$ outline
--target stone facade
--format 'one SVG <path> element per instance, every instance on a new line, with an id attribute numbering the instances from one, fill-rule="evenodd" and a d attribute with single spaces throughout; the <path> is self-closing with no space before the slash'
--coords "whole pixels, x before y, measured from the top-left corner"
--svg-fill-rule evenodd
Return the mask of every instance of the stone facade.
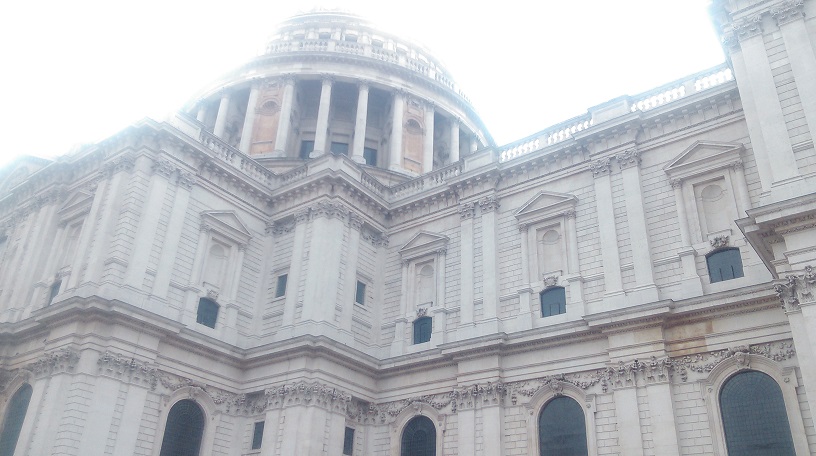
<path id="1" fill-rule="evenodd" d="M 816 156 L 810 128 L 816 125 L 816 1 L 719 0 L 711 7 L 729 62 L 633 97 L 623 96 L 512 144 L 498 147 L 446 69 L 427 51 L 342 12 L 309 13 L 286 21 L 261 56 L 213 84 L 168 122 L 145 120 L 100 143 L 53 161 L 24 157 L 0 172 L 0 417 L 8 418 L 15 394 L 26 384 L 33 389 L 13 454 L 160 455 L 170 412 L 179 401 L 192 401 L 204 412 L 200 455 L 341 455 L 347 443 L 354 455 L 400 455 L 403 430 L 419 414 L 433 420 L 436 455 L 539 455 L 539 416 L 553 398 L 571 397 L 583 410 L 588 455 L 726 455 L 727 446 L 719 397 L 723 385 L 740 372 L 766 373 L 780 388 L 796 454 L 815 454 L 816 343 L 809 329 L 816 320 Z"/>

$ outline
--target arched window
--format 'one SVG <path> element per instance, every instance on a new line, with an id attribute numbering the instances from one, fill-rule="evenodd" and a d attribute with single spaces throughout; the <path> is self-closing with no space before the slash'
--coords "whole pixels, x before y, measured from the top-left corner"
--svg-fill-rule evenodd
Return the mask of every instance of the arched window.
<path id="1" fill-rule="evenodd" d="M 424 343 L 430 341 L 432 330 L 432 317 L 421 317 L 414 321 L 413 326 L 413 343 L 416 344 Z"/>
<path id="2" fill-rule="evenodd" d="M 541 313 L 542 317 L 547 317 L 555 315 L 564 314 L 566 311 L 566 301 L 565 288 L 561 287 L 552 287 L 541 292 L 540 296 L 541 308 Z"/>
<path id="3" fill-rule="evenodd" d="M 198 456 L 200 449 L 205 424 L 204 413 L 197 403 L 192 400 L 186 399 L 180 401 L 173 405 L 168 414 L 161 449 L 160 456 Z"/>
<path id="4" fill-rule="evenodd" d="M 565 396 L 561 396 L 553 399 L 546 404 L 539 416 L 538 426 L 539 436 L 539 447 L 541 456 L 584 456 L 588 455 L 587 439 L 584 413 L 580 404 L 573 399 Z"/>
<path id="5" fill-rule="evenodd" d="M 400 456 L 436 456 L 436 432 L 435 427 L 431 419 L 425 416 L 418 416 L 410 420 L 402 433 Z"/>
<path id="6" fill-rule="evenodd" d="M 743 268 L 740 253 L 738 248 L 729 248 L 719 250 L 709 253 L 706 257 L 710 280 L 710 283 L 713 283 L 743 277 Z"/>
<path id="7" fill-rule="evenodd" d="M 8 407 L 2 425 L 2 433 L 0 433 L 0 456 L 13 456 L 27 411 L 32 394 L 32 387 L 28 384 L 23 384 L 15 393 L 9 402 Z"/>
<path id="8" fill-rule="evenodd" d="M 216 323 L 219 309 L 219 305 L 211 299 L 207 298 L 201 298 L 198 305 L 196 322 L 214 329 Z"/>
<path id="9" fill-rule="evenodd" d="M 770 376 L 758 371 L 748 371 L 733 375 L 721 388 L 719 399 L 727 450 L 730 455 L 753 456 L 795 456 L 794 446 L 781 388 Z"/>

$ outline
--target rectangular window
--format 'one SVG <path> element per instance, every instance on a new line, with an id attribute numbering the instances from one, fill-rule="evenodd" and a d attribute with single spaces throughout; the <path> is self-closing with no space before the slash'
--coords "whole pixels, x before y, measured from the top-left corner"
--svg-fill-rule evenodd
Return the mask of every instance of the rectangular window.
<path id="1" fill-rule="evenodd" d="M 356 287 L 356 293 L 355 302 L 360 305 L 365 305 L 365 301 L 366 287 L 365 283 L 358 280 Z"/>
<path id="2" fill-rule="evenodd" d="M 344 155 L 348 156 L 348 149 L 349 147 L 347 143 L 336 142 L 332 142 L 331 145 L 330 149 L 331 153 L 335 154 Z"/>
<path id="3" fill-rule="evenodd" d="M 61 279 L 60 281 L 56 281 L 50 288 L 50 292 L 48 301 L 47 305 L 50 305 L 53 301 L 54 299 L 59 293 L 61 285 Z"/>
<path id="4" fill-rule="evenodd" d="M 366 147 L 364 149 L 364 158 L 367 165 L 373 166 L 377 166 L 377 149 Z"/>
<path id="5" fill-rule="evenodd" d="M 264 426 L 265 422 L 261 421 L 254 424 L 252 443 L 251 449 L 255 450 L 256 449 L 260 449 L 262 445 Z"/>
<path id="6" fill-rule="evenodd" d="M 301 145 L 299 154 L 299 158 L 304 159 L 308 159 L 310 154 L 314 149 L 314 140 L 305 140 L 301 141 Z"/>
<path id="7" fill-rule="evenodd" d="M 277 277 L 276 289 L 275 294 L 275 298 L 283 297 L 286 293 L 286 288 L 287 284 L 288 274 L 282 274 Z"/>
<path id="8" fill-rule="evenodd" d="M 343 455 L 353 455 L 354 435 L 355 429 L 348 427 L 345 428 L 345 433 L 343 447 Z"/>

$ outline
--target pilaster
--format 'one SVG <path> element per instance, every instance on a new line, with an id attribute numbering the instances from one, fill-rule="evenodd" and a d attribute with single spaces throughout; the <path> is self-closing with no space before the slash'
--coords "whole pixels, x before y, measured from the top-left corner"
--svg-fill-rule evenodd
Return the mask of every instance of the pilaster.
<path id="1" fill-rule="evenodd" d="M 593 161 L 590 165 L 590 170 L 595 178 L 594 183 L 599 234 L 604 274 L 604 307 L 606 311 L 623 306 L 625 295 L 623 290 L 618 243 L 613 206 L 611 182 L 611 156 Z"/>

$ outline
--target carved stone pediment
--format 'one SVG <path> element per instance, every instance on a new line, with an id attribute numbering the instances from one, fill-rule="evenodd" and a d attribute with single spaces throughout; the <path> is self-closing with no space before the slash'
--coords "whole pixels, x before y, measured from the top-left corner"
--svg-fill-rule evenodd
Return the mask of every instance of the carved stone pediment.
<path id="1" fill-rule="evenodd" d="M 409 260 L 423 256 L 437 251 L 446 249 L 449 238 L 443 235 L 424 231 L 420 231 L 415 235 L 402 247 L 398 251 L 403 260 Z"/>
<path id="2" fill-rule="evenodd" d="M 89 211 L 93 200 L 93 195 L 88 192 L 80 190 L 75 192 L 68 197 L 59 209 L 58 213 L 61 221 L 67 221 L 75 218 Z"/>
<path id="3" fill-rule="evenodd" d="M 710 141 L 697 141 L 684 150 L 667 165 L 663 168 L 672 180 L 682 179 L 741 164 L 740 153 L 744 146 L 739 143 L 726 143 Z"/>
<path id="4" fill-rule="evenodd" d="M 517 219 L 520 225 L 524 225 L 549 219 L 564 215 L 570 212 L 574 212 L 578 199 L 573 195 L 546 191 L 542 191 L 518 209 L 514 215 Z"/>
<path id="5" fill-rule="evenodd" d="M 235 213 L 234 211 L 206 211 L 201 214 L 202 220 L 202 224 L 225 236 L 238 244 L 247 244 L 252 237 L 251 233 L 246 226 Z"/>

